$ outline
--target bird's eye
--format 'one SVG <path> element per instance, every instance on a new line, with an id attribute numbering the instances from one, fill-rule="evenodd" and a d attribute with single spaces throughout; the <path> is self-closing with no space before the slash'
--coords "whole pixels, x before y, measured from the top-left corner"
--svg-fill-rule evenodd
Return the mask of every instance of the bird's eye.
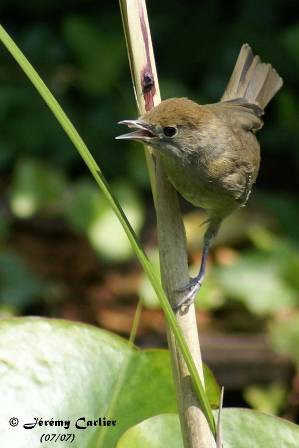
<path id="1" fill-rule="evenodd" d="M 175 136 L 177 133 L 177 128 L 174 126 L 165 126 L 167 127 L 163 127 L 163 132 L 166 137 L 170 137 L 170 138 Z"/>

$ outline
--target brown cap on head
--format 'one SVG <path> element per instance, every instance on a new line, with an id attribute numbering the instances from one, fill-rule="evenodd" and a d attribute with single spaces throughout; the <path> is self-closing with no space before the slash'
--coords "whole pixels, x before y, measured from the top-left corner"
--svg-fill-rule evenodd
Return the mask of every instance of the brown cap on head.
<path id="1" fill-rule="evenodd" d="M 173 125 L 187 125 L 191 127 L 197 126 L 204 120 L 209 119 L 208 115 L 212 115 L 211 112 L 191 100 L 187 98 L 173 98 L 165 100 L 141 117 L 140 120 L 154 124 L 158 124 L 162 126 Z"/>

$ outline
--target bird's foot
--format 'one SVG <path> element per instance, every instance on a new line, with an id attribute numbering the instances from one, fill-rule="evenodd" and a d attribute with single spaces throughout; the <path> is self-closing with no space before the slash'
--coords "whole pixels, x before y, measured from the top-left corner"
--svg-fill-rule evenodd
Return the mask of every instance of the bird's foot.
<path id="1" fill-rule="evenodd" d="M 194 302 L 196 295 L 200 288 L 202 284 L 202 280 L 203 280 L 202 276 L 198 276 L 194 278 L 190 278 L 190 280 L 188 284 L 181 288 L 178 288 L 175 292 L 181 295 L 183 294 L 183 295 L 178 302 L 174 305 L 173 310 L 176 311 L 183 306 L 185 306 L 189 307 Z"/>

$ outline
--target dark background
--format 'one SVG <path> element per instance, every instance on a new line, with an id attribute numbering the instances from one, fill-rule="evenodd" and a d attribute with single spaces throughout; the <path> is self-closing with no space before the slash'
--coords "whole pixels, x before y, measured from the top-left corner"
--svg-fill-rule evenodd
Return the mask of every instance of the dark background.
<path id="1" fill-rule="evenodd" d="M 264 61 L 272 63 L 284 80 L 284 87 L 267 108 L 264 127 L 258 136 L 262 149 L 261 171 L 248 207 L 227 220 L 211 255 L 209 273 L 198 304 L 204 356 L 226 388 L 227 404 L 244 404 L 297 419 L 299 390 L 296 370 L 299 354 L 297 341 L 299 336 L 299 211 L 298 188 L 299 148 L 299 13 L 298 1 L 180 1 L 147 2 L 162 97 L 187 96 L 201 103 L 216 101 L 222 95 L 242 43 L 247 42 Z M 92 181 L 82 161 L 39 96 L 6 50 L 0 46 L 0 281 L 1 316 L 36 314 L 85 321 L 128 336 L 138 295 L 145 303 L 137 341 L 142 346 L 165 344 L 163 320 L 154 296 L 103 198 Z M 118 120 L 136 117 L 136 112 L 118 4 L 110 1 L 30 0 L 26 3 L 14 0 L 2 0 L 0 8 L 2 23 L 40 74 L 61 104 L 86 142 L 130 217 L 145 247 L 156 261 L 155 220 L 143 152 L 139 145 L 115 142 L 114 137 L 123 131 L 117 124 Z M 200 255 L 201 222 L 205 217 L 183 202 L 190 252 L 190 263 L 198 266 Z"/>

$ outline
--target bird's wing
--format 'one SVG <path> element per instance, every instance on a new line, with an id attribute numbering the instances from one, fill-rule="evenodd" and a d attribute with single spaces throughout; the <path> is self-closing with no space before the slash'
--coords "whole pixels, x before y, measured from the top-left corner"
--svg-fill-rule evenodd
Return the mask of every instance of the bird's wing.
<path id="1" fill-rule="evenodd" d="M 215 113 L 220 119 L 226 123 L 235 130 L 242 129 L 246 131 L 250 131 L 255 132 L 263 127 L 263 122 L 261 118 L 260 118 L 264 111 L 255 104 L 249 103 L 246 99 L 242 98 L 237 98 L 237 99 L 226 101 L 222 101 L 218 103 L 207 105 L 207 107 Z"/>

